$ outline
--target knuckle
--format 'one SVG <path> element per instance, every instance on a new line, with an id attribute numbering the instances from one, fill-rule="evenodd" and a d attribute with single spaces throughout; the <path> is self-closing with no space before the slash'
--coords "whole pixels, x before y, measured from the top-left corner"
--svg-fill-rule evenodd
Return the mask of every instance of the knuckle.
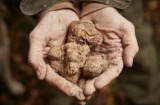
<path id="1" fill-rule="evenodd" d="M 29 38 L 30 40 L 39 38 L 40 37 L 38 32 L 35 30 L 34 30 L 30 33 Z"/>
<path id="2" fill-rule="evenodd" d="M 36 36 L 36 32 L 34 31 L 32 31 L 29 36 L 30 39 L 34 39 Z"/>
<path id="3" fill-rule="evenodd" d="M 129 22 L 129 26 L 133 29 L 135 29 L 135 25 L 134 27 L 133 23 Z"/>
<path id="4" fill-rule="evenodd" d="M 133 30 L 134 32 L 135 28 L 134 24 L 129 21 L 126 22 L 126 21 L 122 23 L 120 27 L 121 30 L 125 32 L 129 32 L 127 31 Z"/>
<path id="5" fill-rule="evenodd" d="M 129 21 L 127 21 L 125 25 L 125 27 L 131 28 L 131 29 L 135 30 L 135 27 L 133 23 Z"/>
<path id="6" fill-rule="evenodd" d="M 28 63 L 32 65 L 33 67 L 35 64 L 35 60 L 29 57 L 28 58 Z"/>

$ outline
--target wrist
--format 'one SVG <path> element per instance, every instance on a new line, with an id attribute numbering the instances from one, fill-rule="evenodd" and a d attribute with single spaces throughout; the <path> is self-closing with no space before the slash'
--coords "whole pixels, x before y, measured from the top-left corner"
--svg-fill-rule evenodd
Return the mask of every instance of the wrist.
<path id="1" fill-rule="evenodd" d="M 41 13 L 39 16 L 40 20 L 46 13 L 53 11 L 55 11 L 62 10 L 71 11 L 78 15 L 81 13 L 79 13 L 79 9 L 77 9 L 77 6 L 76 8 L 72 2 L 62 2 L 60 3 L 59 3 L 52 5 L 43 11 Z"/>
<path id="2" fill-rule="evenodd" d="M 111 8 L 115 8 L 109 5 L 104 4 L 95 2 L 85 2 L 82 4 L 82 8 L 80 16 L 81 17 L 85 16 L 89 14 L 100 10 L 104 8 L 109 8 L 107 7 Z"/>
<path id="3" fill-rule="evenodd" d="M 59 9 L 61 10 L 51 11 L 47 12 L 43 17 L 43 18 L 40 19 L 44 19 L 45 18 L 45 19 L 46 20 L 48 21 L 48 19 L 51 23 L 53 20 L 58 22 L 59 20 L 59 23 L 63 23 L 63 26 L 67 26 L 67 28 L 71 21 L 72 22 L 74 20 L 79 20 L 79 18 L 75 12 L 69 9 Z M 45 17 L 48 17 L 46 18 Z"/>

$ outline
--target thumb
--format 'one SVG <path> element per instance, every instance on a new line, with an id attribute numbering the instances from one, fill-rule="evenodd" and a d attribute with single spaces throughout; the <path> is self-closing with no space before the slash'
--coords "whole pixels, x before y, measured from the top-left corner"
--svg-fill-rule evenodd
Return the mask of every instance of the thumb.
<path id="1" fill-rule="evenodd" d="M 45 62 L 43 58 L 44 58 L 43 56 L 43 52 L 45 44 L 41 39 L 36 37 L 36 36 L 33 35 L 35 34 L 31 34 L 30 37 L 30 46 L 28 58 L 29 63 L 33 66 L 36 71 L 36 73 L 39 79 L 42 80 L 44 79 L 46 72 L 46 66 Z"/>

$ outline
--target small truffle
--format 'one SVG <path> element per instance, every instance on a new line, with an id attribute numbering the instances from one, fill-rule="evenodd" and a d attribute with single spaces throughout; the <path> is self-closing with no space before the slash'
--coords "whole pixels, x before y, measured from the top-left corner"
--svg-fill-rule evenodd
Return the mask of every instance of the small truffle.
<path id="1" fill-rule="evenodd" d="M 104 59 L 101 55 L 96 55 L 92 56 L 89 56 L 86 61 L 85 65 L 83 67 L 83 76 L 86 78 L 92 78 L 96 77 L 101 74 L 101 73 L 107 69 L 108 65 L 108 61 Z"/>

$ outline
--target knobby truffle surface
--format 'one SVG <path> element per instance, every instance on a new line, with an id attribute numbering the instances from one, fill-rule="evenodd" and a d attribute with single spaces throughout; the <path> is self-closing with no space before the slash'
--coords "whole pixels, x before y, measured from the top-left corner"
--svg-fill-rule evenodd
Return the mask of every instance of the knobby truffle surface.
<path id="1" fill-rule="evenodd" d="M 103 41 L 103 37 L 101 33 L 98 31 L 96 29 L 93 23 L 89 21 L 79 20 L 81 21 L 74 21 L 70 24 L 67 39 L 67 43 L 66 43 L 62 45 L 56 45 L 51 48 L 48 54 L 50 59 L 50 64 L 53 70 L 65 78 L 69 81 L 73 83 L 77 83 L 80 77 L 88 79 L 93 78 L 99 75 L 104 71 L 106 70 L 108 66 L 108 62 L 105 51 L 107 51 L 107 49 L 105 48 L 101 48 L 100 45 L 101 45 Z M 103 49 L 104 51 L 101 50 Z"/>

